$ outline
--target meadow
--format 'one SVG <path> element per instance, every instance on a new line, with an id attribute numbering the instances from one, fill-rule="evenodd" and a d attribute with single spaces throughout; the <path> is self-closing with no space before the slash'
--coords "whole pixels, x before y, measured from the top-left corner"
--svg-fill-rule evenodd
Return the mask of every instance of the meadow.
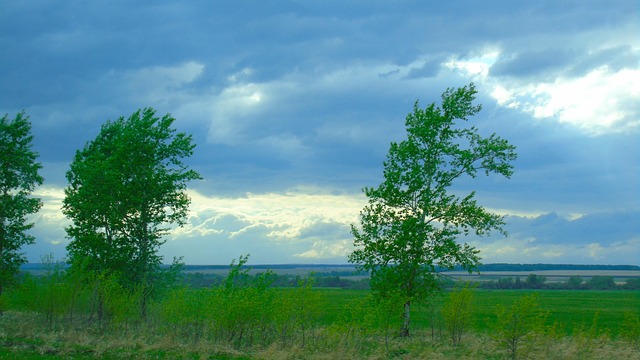
<path id="1" fill-rule="evenodd" d="M 508 306 L 526 294 L 536 294 L 541 307 L 549 313 L 546 321 L 550 324 L 557 323 L 562 334 L 569 336 L 574 331 L 583 327 L 591 327 L 594 323 L 600 333 L 606 333 L 615 337 L 620 334 L 625 314 L 640 311 L 640 291 L 619 291 L 547 290 L 543 291 L 521 290 L 487 290 L 477 289 L 475 293 L 473 307 L 473 317 L 474 331 L 483 332 L 488 332 L 496 319 L 496 306 Z M 321 321 L 327 326 L 339 319 L 347 305 L 366 296 L 368 292 L 364 290 L 317 289 L 328 300 Z M 416 304 L 412 318 L 414 326 L 421 329 L 426 329 L 430 327 L 430 305 L 422 304 Z M 433 307 L 440 309 L 447 300 L 447 291 L 440 296 L 435 297 Z"/>
<path id="2" fill-rule="evenodd" d="M 471 289 L 472 299 L 460 343 L 452 344 L 450 326 L 443 315 L 443 309 L 455 298 L 456 291 L 446 291 L 428 304 L 415 304 L 412 313 L 412 335 L 408 338 L 398 337 L 399 309 L 394 304 L 374 301 L 367 290 L 324 289 L 311 287 L 312 282 L 303 279 L 293 288 L 269 288 L 254 279 L 250 283 L 232 282 L 216 287 L 199 289 L 175 288 L 154 303 L 146 319 L 139 318 L 135 310 L 136 299 L 115 291 L 112 298 L 107 297 L 104 317 L 98 321 L 91 309 L 91 294 L 85 293 L 73 300 L 75 308 L 71 308 L 59 284 L 25 287 L 9 292 L 2 300 L 5 313 L 0 318 L 0 358 L 49 359 L 129 359 L 384 359 L 446 358 L 469 359 L 538 358 L 557 359 L 640 359 L 640 291 L 551 291 Z M 516 352 L 511 353 L 504 340 L 495 334 L 506 334 L 504 321 L 500 326 L 501 310 L 516 310 L 513 315 L 527 319 L 542 318 L 539 328 L 527 329 L 521 338 Z M 535 301 L 523 309 L 513 305 L 529 297 Z"/>

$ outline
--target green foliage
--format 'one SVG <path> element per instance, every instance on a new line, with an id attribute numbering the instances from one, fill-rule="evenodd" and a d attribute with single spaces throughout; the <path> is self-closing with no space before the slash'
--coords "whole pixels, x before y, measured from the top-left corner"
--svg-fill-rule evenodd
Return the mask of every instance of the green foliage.
<path id="1" fill-rule="evenodd" d="M 250 268 L 246 267 L 245 266 L 248 260 L 249 254 L 239 257 L 237 265 L 235 259 L 232 262 L 229 269 L 229 272 L 223 283 L 223 286 L 226 291 L 231 292 L 237 289 L 244 288 L 250 284 L 249 279 L 250 279 L 249 274 Z"/>
<path id="2" fill-rule="evenodd" d="M 474 289 L 468 282 L 463 284 L 459 283 L 453 291 L 449 293 L 448 301 L 444 304 L 441 311 L 443 316 L 446 328 L 454 346 L 459 346 L 462 342 L 462 338 L 465 332 L 467 332 L 472 325 L 473 319 Z"/>
<path id="3" fill-rule="evenodd" d="M 613 276 L 594 276 L 589 280 L 587 282 L 587 286 L 591 289 L 602 290 L 615 289 L 616 285 Z"/>
<path id="4" fill-rule="evenodd" d="M 208 289 L 199 289 L 177 288 L 167 294 L 159 306 L 159 312 L 168 329 L 176 336 L 185 336 L 195 341 L 204 338 L 225 343 L 238 349 L 256 346 L 265 346 L 277 341 L 284 345 L 290 345 L 297 340 L 300 347 L 305 347 L 321 313 L 322 295 L 312 288 L 313 278 L 298 278 L 293 287 L 282 289 L 272 287 L 274 275 L 270 270 L 250 277 L 250 268 L 246 266 L 248 254 L 232 262 L 228 274 L 219 286 L 215 286 Z"/>
<path id="5" fill-rule="evenodd" d="M 39 170 L 43 167 L 36 160 L 39 154 L 32 150 L 31 124 L 24 111 L 17 114 L 14 119 L 9 119 L 6 113 L 0 120 L 0 297 L 5 288 L 12 283 L 21 264 L 25 263 L 26 259 L 20 251 L 22 246 L 34 243 L 34 238 L 25 232 L 34 226 L 27 221 L 27 216 L 37 212 L 42 205 L 41 200 L 30 196 L 37 186 L 42 184 L 44 179 L 39 175 Z M 0 314 L 4 311 L 0 302 Z"/>
<path id="6" fill-rule="evenodd" d="M 571 289 L 579 289 L 582 287 L 583 283 L 583 279 L 579 276 L 572 276 L 568 279 L 567 283 L 567 287 Z"/>
<path id="7" fill-rule="evenodd" d="M 54 321 L 58 316 L 65 312 L 67 306 L 70 302 L 67 296 L 70 292 L 66 282 L 64 282 L 64 272 L 62 263 L 54 261 L 53 255 L 47 255 L 41 259 L 45 267 L 45 274 L 40 279 L 40 287 L 42 292 L 38 307 L 41 307 L 40 311 L 46 314 L 46 320 L 49 328 L 53 327 Z"/>
<path id="8" fill-rule="evenodd" d="M 81 150 L 77 151 L 67 175 L 69 185 L 65 190 L 63 213 L 72 220 L 72 225 L 65 229 L 71 241 L 67 247 L 70 264 L 82 271 L 102 273 L 117 276 L 122 286 L 132 292 L 139 292 L 141 316 L 145 317 L 148 300 L 155 292 L 154 285 L 159 284 L 161 258 L 158 254 L 158 249 L 163 243 L 162 236 L 167 233 L 171 225 L 184 225 L 190 201 L 185 191 L 187 181 L 201 178 L 196 172 L 187 168 L 182 159 L 192 155 L 194 147 L 190 136 L 176 131 L 172 126 L 175 119 L 168 115 L 161 118 L 155 117 L 155 110 L 148 108 L 136 112 L 127 119 L 122 117 L 115 121 L 109 121 L 102 126 L 100 133 Z"/>
<path id="9" fill-rule="evenodd" d="M 492 336 L 502 347 L 506 348 L 511 359 L 516 359 L 517 355 L 523 344 L 530 344 L 540 335 L 544 333 L 544 327 L 546 319 L 548 315 L 541 307 L 535 294 L 531 294 L 522 297 L 515 302 L 510 306 L 496 306 L 496 312 L 497 318 L 492 331 Z"/>
<path id="10" fill-rule="evenodd" d="M 73 320 L 73 312 L 79 292 L 78 284 L 74 282 L 66 271 L 64 262 L 54 260 L 52 255 L 45 255 L 41 260 L 44 265 L 44 271 L 42 275 L 36 276 L 25 275 L 17 288 L 12 290 L 8 295 L 6 300 L 10 308 L 40 313 L 44 315 L 44 321 L 49 329 L 51 329 L 66 316 L 69 320 Z"/>
<path id="11" fill-rule="evenodd" d="M 586 281 L 580 276 L 574 275 L 569 277 L 566 282 L 547 282 L 546 276 L 533 274 L 529 274 L 525 280 L 521 282 L 520 277 L 502 277 L 494 281 L 492 280 L 484 281 L 482 280 L 477 282 L 478 288 L 489 289 L 522 289 L 535 290 L 539 289 L 558 290 L 612 290 L 616 289 L 625 290 L 640 290 L 640 278 L 627 278 L 624 283 L 616 283 L 614 276 L 599 276 L 597 275 Z"/>
<path id="12" fill-rule="evenodd" d="M 291 314 L 289 319 L 297 328 L 301 336 L 300 346 L 304 347 L 307 341 L 309 329 L 313 326 L 320 314 L 321 310 L 319 306 L 322 301 L 320 294 L 312 289 L 315 283 L 315 280 L 312 274 L 305 278 L 298 276 L 296 280 L 295 288 L 291 289 L 282 295 L 288 300 L 288 307 L 289 311 L 284 311 Z"/>
<path id="13" fill-rule="evenodd" d="M 525 284 L 526 288 L 531 289 L 539 289 L 543 287 L 545 282 L 546 282 L 546 277 L 542 275 L 530 274 L 529 274 L 525 280 Z"/>
<path id="14" fill-rule="evenodd" d="M 142 316 L 138 306 L 142 297 L 143 285 L 140 285 L 132 291 L 122 286 L 120 279 L 114 275 L 108 276 L 101 275 L 98 283 L 99 301 L 101 301 L 103 306 L 102 313 L 103 320 L 108 320 L 110 326 L 118 326 L 129 323 L 134 324 L 140 321 Z"/>
<path id="15" fill-rule="evenodd" d="M 640 311 L 634 312 L 628 311 L 624 313 L 624 318 L 620 334 L 621 338 L 631 343 L 640 350 Z"/>
<path id="16" fill-rule="evenodd" d="M 634 290 L 640 290 L 640 278 L 630 278 L 626 280 L 626 282 L 622 286 L 623 289 Z"/>
<path id="17" fill-rule="evenodd" d="M 400 289 L 405 306 L 405 319 L 401 333 L 409 335 L 409 312 L 411 301 L 425 300 L 438 289 L 438 268 L 452 269 L 456 264 L 471 272 L 479 263 L 478 251 L 469 245 L 456 242 L 460 236 L 469 234 L 484 235 L 493 230 L 502 231 L 503 218 L 489 212 L 475 202 L 475 191 L 459 198 L 450 191 L 456 180 L 464 176 L 475 178 L 480 170 L 486 174 L 495 173 L 508 177 L 512 174 L 511 161 L 516 159 L 515 147 L 494 134 L 483 138 L 477 128 L 460 126 L 459 122 L 466 121 L 480 111 L 481 106 L 472 105 L 477 91 L 474 84 L 456 89 L 447 89 L 442 96 L 442 106 L 437 108 L 434 102 L 425 109 L 420 109 L 416 101 L 413 111 L 406 118 L 407 140 L 391 144 L 384 166 L 384 181 L 376 188 L 363 189 L 370 202 L 360 213 L 360 227 L 351 226 L 356 249 L 349 257 L 350 262 L 358 264 L 359 269 L 370 272 L 372 289 L 383 298 L 390 291 Z"/>

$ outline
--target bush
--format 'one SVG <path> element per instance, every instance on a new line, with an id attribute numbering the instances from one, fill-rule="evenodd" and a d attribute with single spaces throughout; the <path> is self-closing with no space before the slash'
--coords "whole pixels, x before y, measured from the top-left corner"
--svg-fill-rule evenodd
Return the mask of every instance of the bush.
<path id="1" fill-rule="evenodd" d="M 463 334 L 468 331 L 472 324 L 472 318 L 474 294 L 474 288 L 468 282 L 463 285 L 459 283 L 453 291 L 449 295 L 448 301 L 443 305 L 442 312 L 446 328 L 454 346 L 460 346 Z"/>
<path id="2" fill-rule="evenodd" d="M 516 359 L 518 352 L 524 344 L 531 345 L 538 335 L 544 334 L 544 326 L 547 315 L 540 306 L 536 294 L 524 296 L 508 307 L 502 306 L 498 306 L 496 310 L 497 319 L 494 325 L 492 335 L 499 345 L 505 348 L 508 352 L 511 359 Z"/>

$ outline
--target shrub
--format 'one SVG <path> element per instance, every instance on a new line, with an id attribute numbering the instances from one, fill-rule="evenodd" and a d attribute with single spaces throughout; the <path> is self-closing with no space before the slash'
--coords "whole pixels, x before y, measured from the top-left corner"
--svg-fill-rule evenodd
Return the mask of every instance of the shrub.
<path id="1" fill-rule="evenodd" d="M 454 346 L 460 346 L 463 334 L 468 331 L 471 325 L 473 316 L 473 307 L 474 293 L 473 288 L 468 282 L 463 284 L 459 283 L 456 287 L 449 295 L 449 299 L 443 306 L 442 313 L 446 328 L 449 335 Z"/>
<path id="2" fill-rule="evenodd" d="M 525 344 L 531 344 L 539 334 L 544 333 L 544 326 L 547 315 L 542 309 L 538 302 L 537 296 L 534 294 L 524 296 L 508 307 L 502 306 L 498 306 L 496 310 L 497 319 L 494 325 L 492 335 L 499 345 L 505 348 L 508 352 L 511 359 L 516 359 L 519 349 Z"/>

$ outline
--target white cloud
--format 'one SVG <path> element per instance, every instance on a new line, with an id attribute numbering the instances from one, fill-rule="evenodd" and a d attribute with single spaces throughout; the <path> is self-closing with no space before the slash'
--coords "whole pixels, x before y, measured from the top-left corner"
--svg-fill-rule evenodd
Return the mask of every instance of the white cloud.
<path id="1" fill-rule="evenodd" d="M 184 255 L 186 263 L 226 263 L 240 254 L 252 252 L 252 258 L 260 262 L 283 263 L 299 260 L 312 261 L 331 261 L 346 262 L 346 256 L 353 248 L 349 225 L 357 222 L 359 212 L 366 203 L 366 198 L 359 194 L 335 194 L 324 188 L 294 188 L 282 193 L 247 194 L 239 197 L 207 196 L 193 190 L 187 191 L 192 199 L 191 213 L 186 226 L 173 230 L 167 238 L 169 242 L 162 247 L 161 251 L 167 259 Z M 610 217 L 596 218 L 591 215 L 565 220 L 553 215 L 520 218 L 521 225 L 515 224 L 508 238 L 470 238 L 470 244 L 478 248 L 485 263 L 504 262 L 594 263 L 635 264 L 640 256 L 640 239 L 636 236 L 617 235 L 611 239 L 596 241 L 598 234 L 582 243 L 571 241 L 571 233 L 558 226 L 557 222 L 587 226 L 573 231 L 584 232 L 594 222 L 611 222 Z M 36 224 L 33 232 L 37 240 L 36 245 L 26 248 L 30 261 L 39 261 L 41 256 L 51 253 L 61 260 L 65 255 L 65 246 L 69 241 L 65 238 L 64 227 L 69 222 L 61 213 L 60 209 L 64 195 L 63 189 L 47 186 L 37 189 L 34 195 L 43 198 L 44 207 L 33 219 Z M 559 237 L 548 239 L 549 230 Z M 593 218 L 581 221 L 587 216 Z"/>
<path id="2" fill-rule="evenodd" d="M 65 195 L 63 189 L 51 186 L 43 186 L 38 188 L 33 192 L 33 196 L 42 199 L 43 205 L 37 215 L 49 222 L 58 222 L 63 221 L 66 219 L 61 211 L 62 205 Z"/>
<path id="3" fill-rule="evenodd" d="M 32 215 L 29 220 L 34 222 L 34 227 L 29 231 L 35 238 L 35 244 L 29 246 L 24 249 L 30 262 L 39 262 L 42 257 L 49 254 L 53 254 L 55 259 L 61 259 L 65 257 L 66 253 L 65 247 L 68 242 L 64 227 L 70 225 L 70 221 L 61 213 L 62 203 L 64 196 L 64 189 L 46 185 L 38 188 L 33 192 L 33 196 L 42 199 L 43 205 L 38 213 Z"/>
<path id="4" fill-rule="evenodd" d="M 250 194 L 239 198 L 206 196 L 193 190 L 188 191 L 192 200 L 191 211 L 191 221 L 200 224 L 205 221 L 200 214 L 206 213 L 208 218 L 219 218 L 225 216 L 232 216 L 245 224 L 243 228 L 260 225 L 270 230 L 266 235 L 273 239 L 288 240 L 293 239 L 300 235 L 302 230 L 313 224 L 324 221 L 329 221 L 347 226 L 351 223 L 357 221 L 358 214 L 365 202 L 364 197 L 360 195 L 334 195 L 318 189 L 306 188 L 299 188 L 284 193 Z M 174 239 L 183 233 L 193 232 L 194 227 L 193 223 L 184 228 L 176 230 L 173 234 Z M 215 229 L 215 221 L 208 224 Z"/>
<path id="5" fill-rule="evenodd" d="M 295 258 L 311 259 L 342 258 L 344 263 L 346 254 L 351 250 L 352 241 L 349 234 L 349 224 L 357 222 L 359 212 L 366 202 L 362 195 L 334 194 L 320 188 L 298 188 L 282 193 L 250 194 L 240 197 L 225 197 L 207 196 L 192 190 L 187 191 L 192 200 L 188 222 L 184 227 L 173 229 L 167 238 L 172 252 L 167 257 L 186 255 L 185 261 L 192 263 L 227 263 L 229 255 L 233 256 L 265 247 L 273 252 L 272 257 L 283 262 L 291 261 Z M 41 256 L 54 251 L 56 258 L 64 257 L 66 243 L 64 228 L 70 222 L 61 214 L 61 206 L 64 195 L 63 188 L 41 187 L 33 195 L 43 198 L 44 208 L 33 218 L 37 243 L 28 249 L 29 261 L 38 261 Z M 226 248 L 224 257 L 217 258 L 214 251 L 221 241 Z M 197 243 L 204 248 L 187 248 L 178 244 L 190 244 L 190 239 L 202 239 Z"/>
<path id="6" fill-rule="evenodd" d="M 518 95 L 530 97 L 532 101 L 523 106 L 525 110 L 532 113 L 534 117 L 539 118 L 554 117 L 562 123 L 567 123 L 582 129 L 589 133 L 596 134 L 607 132 L 618 132 L 627 131 L 640 125 L 638 117 L 637 101 L 640 97 L 640 69 L 626 69 L 613 73 L 605 66 L 592 71 L 580 78 L 558 78 L 552 83 L 544 83 L 538 84 L 530 90 L 517 91 Z"/>
<path id="7" fill-rule="evenodd" d="M 479 55 L 461 59 L 453 58 L 443 64 L 447 68 L 459 71 L 463 74 L 469 76 L 479 79 L 485 79 L 489 74 L 489 70 L 499 57 L 500 51 L 492 48 L 482 49 Z"/>
<path id="8" fill-rule="evenodd" d="M 514 91 L 507 89 L 501 85 L 496 85 L 490 94 L 496 100 L 498 105 L 503 106 L 509 108 L 517 108 L 521 106 L 520 102 L 515 99 Z"/>
<path id="9" fill-rule="evenodd" d="M 265 246 L 274 252 L 273 256 L 281 261 L 291 261 L 295 258 L 322 259 L 342 257 L 342 262 L 346 261 L 346 255 L 351 249 L 352 240 L 349 234 L 349 225 L 357 221 L 359 212 L 366 202 L 362 195 L 337 195 L 315 188 L 298 188 L 283 193 L 247 194 L 242 197 L 226 197 L 206 196 L 193 190 L 189 191 L 192 201 L 190 219 L 185 227 L 174 230 L 170 236 L 171 243 L 188 242 L 189 238 L 209 238 L 213 241 L 226 241 L 228 247 L 236 247 L 239 255 L 243 243 L 251 243 L 256 249 Z M 193 263 L 208 261 L 194 258 L 193 249 L 189 249 L 190 256 L 186 260 Z M 223 263 L 228 260 L 217 260 Z"/>
<path id="10" fill-rule="evenodd" d="M 566 75 L 556 77 L 550 81 L 528 83 L 524 84 L 517 82 L 492 78 L 487 79 L 487 83 L 491 89 L 491 95 L 497 102 L 501 106 L 518 109 L 530 114 L 537 119 L 554 119 L 561 123 L 570 125 L 591 135 L 637 131 L 640 126 L 639 112 L 636 100 L 640 98 L 640 69 L 633 69 L 625 68 L 615 71 L 606 66 L 601 66 L 579 77 L 573 77 Z"/>
<path id="11" fill-rule="evenodd" d="M 319 259 L 336 258 L 340 257 L 345 258 L 353 249 L 352 242 L 347 239 L 336 241 L 317 241 L 313 243 L 312 248 L 305 252 L 294 254 L 295 257 L 311 259 Z"/>

